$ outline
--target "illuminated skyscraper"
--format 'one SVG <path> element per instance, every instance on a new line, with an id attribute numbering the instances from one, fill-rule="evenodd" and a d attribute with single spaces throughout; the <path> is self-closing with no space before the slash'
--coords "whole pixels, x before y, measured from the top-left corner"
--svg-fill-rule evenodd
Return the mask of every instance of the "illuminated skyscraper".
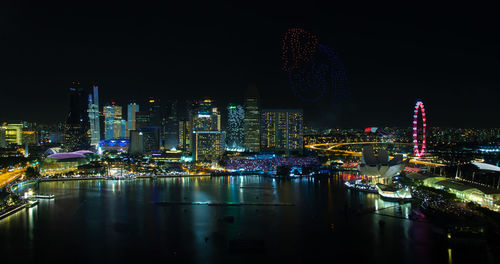
<path id="1" fill-rule="evenodd" d="M 260 124 L 259 119 L 260 115 L 259 108 L 259 102 L 258 104 L 259 96 L 256 86 L 253 85 L 248 87 L 245 98 L 244 131 L 244 147 L 247 151 L 256 152 L 260 152 Z"/>
<path id="2" fill-rule="evenodd" d="M 163 116 L 162 123 L 162 144 L 164 148 L 169 149 L 176 148 L 178 145 L 178 134 L 179 130 L 178 125 L 179 125 L 178 121 L 177 110 L 177 100 L 171 100 L 166 102 L 165 108 L 165 112 Z"/>
<path id="3" fill-rule="evenodd" d="M 150 153 L 154 151 L 158 151 L 160 148 L 160 140 L 159 131 L 158 127 L 154 126 L 151 126 L 147 127 L 141 127 L 139 130 L 140 134 L 142 134 L 143 140 L 143 147 L 144 153 Z"/>
<path id="4" fill-rule="evenodd" d="M 130 142 L 129 153 L 134 155 L 137 154 L 142 154 L 144 151 L 144 142 L 143 133 L 137 130 L 131 130 L 130 133 Z"/>
<path id="5" fill-rule="evenodd" d="M 162 114 L 160 102 L 159 100 L 152 97 L 150 97 L 148 101 L 148 105 L 149 117 L 150 126 L 160 127 L 161 125 L 162 118 Z"/>
<path id="6" fill-rule="evenodd" d="M 128 103 L 127 116 L 127 130 L 126 137 L 129 138 L 130 136 L 130 132 L 131 130 L 135 130 L 137 129 L 136 124 L 136 113 L 139 112 L 139 105 L 135 103 L 130 103 L 129 105 Z"/>
<path id="7" fill-rule="evenodd" d="M 1 132 L 3 136 L 3 141 L 5 145 L 12 145 L 10 144 L 18 145 L 22 145 L 23 141 L 22 140 L 23 124 L 21 123 L 4 123 L 4 124 L 0 129 L 4 132 Z"/>
<path id="8" fill-rule="evenodd" d="M 122 107 L 117 105 L 113 101 L 111 105 L 106 105 L 103 110 L 103 114 L 105 119 L 105 139 L 118 139 L 125 135 L 121 133 L 122 127 L 125 128 L 122 121 Z"/>
<path id="9" fill-rule="evenodd" d="M 100 132 L 99 103 L 98 90 L 98 86 L 94 85 L 93 88 L 93 93 L 88 95 L 88 113 L 90 124 L 90 143 L 92 146 L 96 146 L 99 144 L 100 140 Z"/>
<path id="10" fill-rule="evenodd" d="M 221 129 L 221 117 L 220 113 L 217 108 L 213 107 L 209 112 L 204 111 L 198 112 L 198 114 L 193 116 L 192 119 L 192 123 L 193 131 L 220 131 Z"/>
<path id="11" fill-rule="evenodd" d="M 195 131 L 193 134 L 193 159 L 196 161 L 210 161 L 221 157 L 225 150 L 225 131 Z"/>
<path id="12" fill-rule="evenodd" d="M 121 122 L 120 125 L 120 138 L 122 139 L 126 138 L 127 134 L 126 131 L 127 133 L 127 121 L 123 119 L 121 119 L 120 122 Z"/>
<path id="13" fill-rule="evenodd" d="M 22 137 L 22 142 L 25 146 L 27 144 L 32 145 L 36 145 L 38 141 L 36 131 L 30 130 L 23 130 L 21 135 Z"/>
<path id="14" fill-rule="evenodd" d="M 150 116 L 148 112 L 146 111 L 140 111 L 136 113 L 136 130 L 138 130 L 142 127 L 150 126 Z"/>
<path id="15" fill-rule="evenodd" d="M 221 116 L 218 108 L 214 107 L 214 101 L 210 99 L 200 100 L 191 118 L 192 132 L 192 141 L 191 143 L 193 159 L 197 161 L 207 161 L 219 158 L 225 152 L 225 132 L 221 131 Z"/>
<path id="16" fill-rule="evenodd" d="M 227 130 L 227 138 L 226 143 L 228 148 L 233 149 L 242 149 L 244 146 L 244 109 L 241 105 L 233 104 L 229 104 L 227 108 L 228 113 Z"/>
<path id="17" fill-rule="evenodd" d="M 302 110 L 294 109 L 279 110 L 271 109 L 262 110 L 261 119 L 261 141 L 260 145 L 263 150 L 284 151 L 287 153 L 292 152 L 302 152 L 303 146 L 303 114 Z"/>
<path id="18" fill-rule="evenodd" d="M 90 147 L 89 132 L 89 127 L 90 123 L 88 117 L 89 117 L 87 109 L 88 105 L 86 96 L 82 88 L 79 87 L 80 82 L 73 82 L 73 87 L 69 89 L 70 91 L 70 109 L 66 120 L 64 130 L 64 139 L 63 148 L 67 151 L 72 151 L 84 149 L 88 149 Z"/>
<path id="19" fill-rule="evenodd" d="M 191 149 L 191 141 L 192 135 L 191 124 L 188 120 L 182 119 L 184 120 L 179 121 L 179 142 L 178 146 L 180 150 L 189 151 L 190 153 Z"/>

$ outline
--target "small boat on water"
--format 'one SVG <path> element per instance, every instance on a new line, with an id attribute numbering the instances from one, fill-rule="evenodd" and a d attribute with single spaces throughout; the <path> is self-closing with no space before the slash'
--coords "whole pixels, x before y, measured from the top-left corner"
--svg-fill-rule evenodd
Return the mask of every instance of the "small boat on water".
<path id="1" fill-rule="evenodd" d="M 53 194 L 36 194 L 31 196 L 32 198 L 45 199 L 54 199 L 55 197 L 55 195 Z"/>

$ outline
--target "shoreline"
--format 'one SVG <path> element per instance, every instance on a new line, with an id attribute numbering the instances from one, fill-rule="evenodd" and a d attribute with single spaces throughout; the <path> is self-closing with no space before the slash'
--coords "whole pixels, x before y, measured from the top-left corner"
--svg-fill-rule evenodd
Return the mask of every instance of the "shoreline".
<path id="1" fill-rule="evenodd" d="M 19 211 L 28 207 L 29 203 L 27 202 L 25 203 L 24 203 L 9 211 L 1 215 L 0 216 L 0 220 L 1 220 Z"/>
<path id="2" fill-rule="evenodd" d="M 79 177 L 57 178 L 49 178 L 37 179 L 37 181 L 42 182 L 63 181 L 68 181 L 89 180 L 121 180 L 140 179 L 155 178 L 153 177 L 162 178 L 171 178 L 192 177 L 201 177 L 212 176 L 209 174 L 191 174 L 187 175 L 157 175 L 147 176 L 125 177 L 122 178 L 118 177 L 107 177 L 103 176 L 87 177 Z"/>

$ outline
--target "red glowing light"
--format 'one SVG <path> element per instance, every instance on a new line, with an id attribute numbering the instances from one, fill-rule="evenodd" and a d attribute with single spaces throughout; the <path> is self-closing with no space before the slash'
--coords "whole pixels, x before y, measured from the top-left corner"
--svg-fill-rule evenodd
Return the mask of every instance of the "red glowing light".
<path id="1" fill-rule="evenodd" d="M 282 44 L 282 48 L 283 70 L 289 72 L 293 70 L 298 68 L 301 64 L 310 60 L 311 55 L 315 53 L 317 49 L 318 43 L 318 38 L 313 34 L 303 29 L 299 28 L 290 28 L 287 32 L 283 38 Z"/>
<path id="2" fill-rule="evenodd" d="M 414 155 L 418 157 L 420 157 L 424 155 L 426 151 L 426 124 L 425 111 L 423 102 L 419 101 L 416 104 L 415 109 L 415 113 L 417 113 L 417 115 L 414 115 L 413 128 L 414 131 L 418 131 L 417 126 L 418 126 L 418 110 L 420 107 L 420 111 L 422 116 L 422 144 L 421 148 L 419 148 L 418 139 L 418 133 L 414 133 L 413 135 L 414 149 Z"/>

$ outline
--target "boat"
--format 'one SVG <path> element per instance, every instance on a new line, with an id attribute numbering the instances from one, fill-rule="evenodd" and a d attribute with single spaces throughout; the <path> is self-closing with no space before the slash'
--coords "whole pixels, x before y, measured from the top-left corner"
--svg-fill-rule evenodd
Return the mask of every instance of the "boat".
<path id="1" fill-rule="evenodd" d="M 45 199 L 54 199 L 55 197 L 55 195 L 53 194 L 35 194 L 31 196 L 32 198 Z"/>
<path id="2" fill-rule="evenodd" d="M 392 201 L 403 201 L 412 199 L 411 191 L 410 191 L 409 187 L 405 186 L 397 186 L 391 185 L 377 184 L 376 187 L 378 191 L 378 194 L 384 199 Z"/>

